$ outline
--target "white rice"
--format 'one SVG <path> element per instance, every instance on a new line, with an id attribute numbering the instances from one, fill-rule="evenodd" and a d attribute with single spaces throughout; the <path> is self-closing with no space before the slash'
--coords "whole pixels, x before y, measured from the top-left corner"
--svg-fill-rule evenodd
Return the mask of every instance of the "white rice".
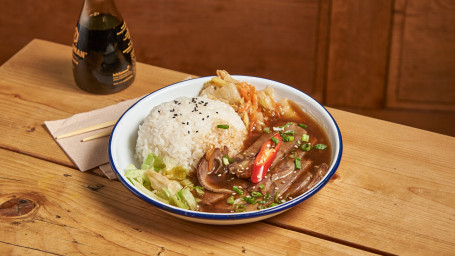
<path id="1" fill-rule="evenodd" d="M 204 96 L 192 98 L 181 97 L 169 102 L 163 103 L 154 107 L 139 128 L 136 149 L 136 156 L 141 163 L 150 152 L 162 157 L 167 156 L 176 160 L 177 164 L 189 169 L 195 169 L 199 160 L 207 151 L 212 145 L 216 147 L 227 146 L 231 157 L 242 149 L 243 143 L 247 135 L 247 130 L 241 119 L 231 106 L 223 102 L 212 100 Z M 228 129 L 216 128 L 219 125 L 229 125 Z"/>

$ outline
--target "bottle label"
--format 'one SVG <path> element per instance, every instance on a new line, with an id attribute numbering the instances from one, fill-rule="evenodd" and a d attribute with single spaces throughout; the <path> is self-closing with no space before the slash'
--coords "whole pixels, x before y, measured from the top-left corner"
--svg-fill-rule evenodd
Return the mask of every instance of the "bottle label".
<path id="1" fill-rule="evenodd" d="M 132 83 L 135 75 L 135 56 L 130 34 L 125 22 L 123 20 L 120 24 L 112 28 L 100 29 L 91 29 L 80 24 L 77 25 L 74 36 L 72 51 L 73 70 L 75 75 L 76 82 L 79 87 L 90 85 L 91 88 L 82 88 L 90 91 L 93 87 L 104 87 L 99 90 L 110 90 L 109 85 L 113 91 L 117 87 Z"/>

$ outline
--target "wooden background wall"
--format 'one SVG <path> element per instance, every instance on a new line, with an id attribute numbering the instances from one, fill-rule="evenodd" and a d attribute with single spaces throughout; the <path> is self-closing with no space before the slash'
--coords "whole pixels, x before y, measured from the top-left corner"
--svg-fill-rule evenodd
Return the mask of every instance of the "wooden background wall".
<path id="1" fill-rule="evenodd" d="M 227 69 L 230 73 L 265 77 L 289 84 L 311 95 L 325 105 L 437 132 L 455 136 L 455 25 L 455 1 L 447 0 L 429 1 L 421 0 L 232 0 L 115 0 L 131 32 L 138 61 L 201 76 L 213 75 L 216 69 Z M 70 45 L 76 23 L 83 1 L 20 0 L 0 0 L 2 8 L 0 18 L 0 63 L 4 62 L 35 37 Z"/>

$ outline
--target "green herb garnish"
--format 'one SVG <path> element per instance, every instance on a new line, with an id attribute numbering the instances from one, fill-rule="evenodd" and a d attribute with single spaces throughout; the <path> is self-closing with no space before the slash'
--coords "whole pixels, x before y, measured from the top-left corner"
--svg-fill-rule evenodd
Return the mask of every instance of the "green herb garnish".
<path id="1" fill-rule="evenodd" d="M 235 201 L 234 196 L 229 196 L 231 197 L 228 197 L 226 202 L 231 205 L 233 205 Z"/>
<path id="2" fill-rule="evenodd" d="M 280 142 L 279 141 L 277 138 L 273 137 L 271 137 L 271 141 L 276 145 Z"/>
<path id="3" fill-rule="evenodd" d="M 293 130 L 288 130 L 283 133 L 289 135 L 294 135 L 295 133 L 295 131 Z"/>
<path id="4" fill-rule="evenodd" d="M 304 144 L 300 147 L 303 151 L 309 151 L 311 148 L 311 143 L 306 143 Z"/>
<path id="5" fill-rule="evenodd" d="M 312 147 L 319 150 L 323 150 L 327 148 L 327 145 L 323 144 L 317 144 Z"/>
<path id="6" fill-rule="evenodd" d="M 256 197 L 262 197 L 262 193 L 254 191 L 252 193 L 251 191 L 251 196 L 254 197 L 258 198 Z"/>
<path id="7" fill-rule="evenodd" d="M 248 196 L 245 196 L 241 198 L 246 202 L 250 204 L 255 204 L 255 201 L 253 197 Z"/>
<path id="8" fill-rule="evenodd" d="M 204 187 L 200 186 L 196 186 L 194 187 L 193 187 L 198 195 L 203 195 L 204 193 Z"/>
<path id="9" fill-rule="evenodd" d="M 302 137 L 302 141 L 307 142 L 309 141 L 309 135 L 307 134 L 303 134 Z"/>
<path id="10" fill-rule="evenodd" d="M 242 191 L 238 186 L 233 186 L 233 191 L 240 195 L 244 194 L 243 193 L 243 189 Z"/>
<path id="11" fill-rule="evenodd" d="M 234 160 L 227 155 L 226 155 L 224 156 L 223 156 L 222 160 L 224 165 L 229 165 L 229 164 L 234 162 Z"/>
<path id="12" fill-rule="evenodd" d="M 295 160 L 295 169 L 300 170 L 301 168 L 301 160 L 298 156 Z"/>
<path id="13" fill-rule="evenodd" d="M 237 212 L 244 212 L 246 210 L 246 206 L 244 205 L 240 205 L 238 204 L 234 206 L 234 211 Z"/>
<path id="14" fill-rule="evenodd" d="M 285 128 L 293 124 L 293 122 L 289 122 L 284 125 L 278 127 L 282 128 Z"/>
<path id="15" fill-rule="evenodd" d="M 229 129 L 229 125 L 225 124 L 219 124 L 218 126 L 217 124 L 217 128 L 224 129 Z"/>
<path id="16" fill-rule="evenodd" d="M 282 136 L 284 142 L 290 142 L 294 140 L 294 136 L 285 134 Z"/>

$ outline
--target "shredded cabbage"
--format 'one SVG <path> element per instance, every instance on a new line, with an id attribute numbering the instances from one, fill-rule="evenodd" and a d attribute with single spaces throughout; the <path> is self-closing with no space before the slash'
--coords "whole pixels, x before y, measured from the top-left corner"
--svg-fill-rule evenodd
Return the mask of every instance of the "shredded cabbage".
<path id="1" fill-rule="evenodd" d="M 153 154 L 149 154 L 141 165 L 141 169 L 136 168 L 134 165 L 128 165 L 125 170 L 125 177 L 139 190 L 152 198 L 167 204 L 173 205 L 183 209 L 197 210 L 197 204 L 196 200 L 191 192 L 194 186 L 191 181 L 187 178 L 189 170 L 177 165 L 173 159 L 169 157 L 162 158 Z"/>

